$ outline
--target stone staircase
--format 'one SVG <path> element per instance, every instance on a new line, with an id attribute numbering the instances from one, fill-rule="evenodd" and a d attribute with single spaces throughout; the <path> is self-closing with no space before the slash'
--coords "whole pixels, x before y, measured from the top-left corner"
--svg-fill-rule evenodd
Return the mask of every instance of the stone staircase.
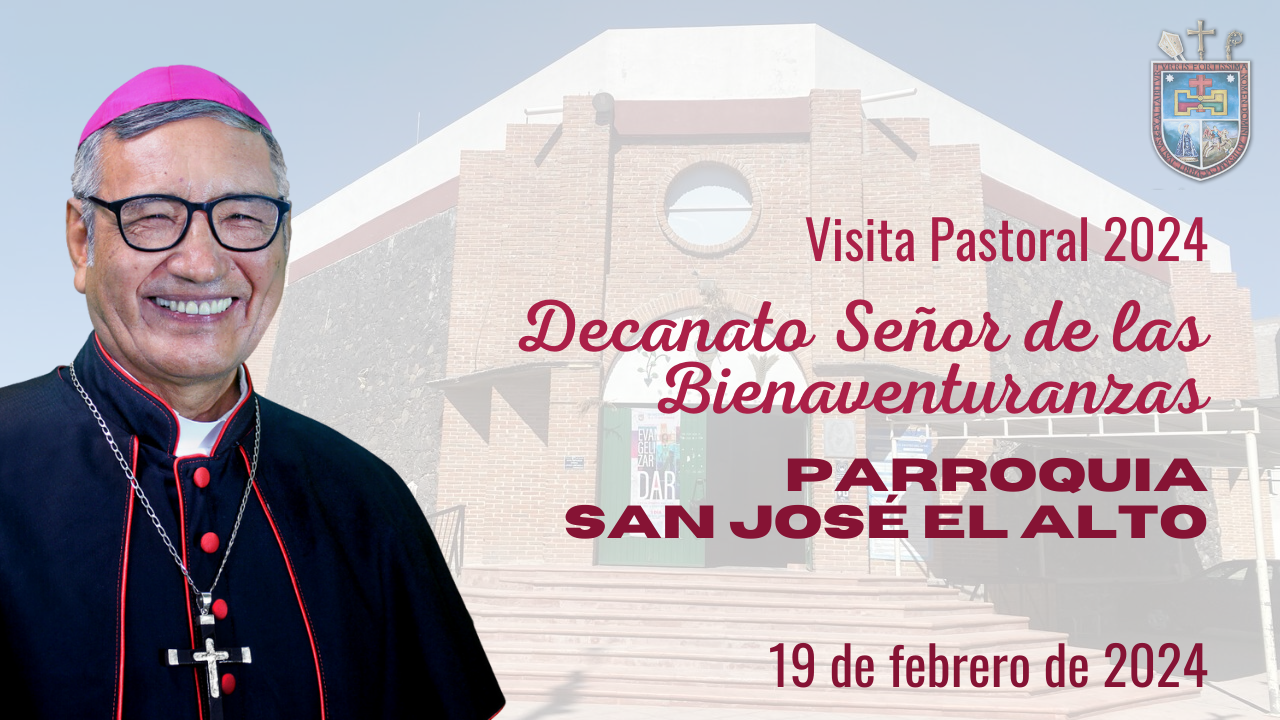
<path id="1" fill-rule="evenodd" d="M 1052 688 L 1045 683 L 1044 661 L 1068 640 L 1065 634 L 1028 629 L 1028 618 L 996 614 L 991 604 L 964 600 L 955 589 L 932 587 L 915 578 L 757 569 L 722 570 L 524 567 L 467 567 L 460 588 L 508 700 L 707 706 L 878 714 L 1062 720 L 1198 694 L 1193 681 L 1176 688 L 1103 687 L 1111 668 L 1100 651 L 1066 648 L 1089 659 L 1089 684 L 1084 688 Z M 938 655 L 1025 655 L 1031 664 L 1027 686 L 1012 687 L 1006 665 L 999 688 L 970 686 L 966 667 L 960 687 L 893 688 L 889 657 L 895 645 L 906 645 L 904 653 L 928 657 L 930 642 Z M 847 642 L 854 657 L 864 653 L 875 659 L 875 682 L 870 688 L 832 686 L 831 662 Z M 814 647 L 814 677 L 809 688 L 794 687 L 789 679 L 798 672 L 789 662 L 793 644 L 805 642 Z M 777 688 L 777 655 L 768 648 L 785 642 L 787 688 Z"/>

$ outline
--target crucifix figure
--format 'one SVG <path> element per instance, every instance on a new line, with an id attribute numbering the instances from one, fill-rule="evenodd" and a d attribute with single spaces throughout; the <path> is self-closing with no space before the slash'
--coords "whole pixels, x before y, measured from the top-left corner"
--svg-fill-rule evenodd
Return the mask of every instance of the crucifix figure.
<path id="1" fill-rule="evenodd" d="M 252 662 L 250 648 L 246 647 L 218 650 L 215 643 L 214 623 L 215 619 L 211 611 L 212 597 L 210 593 L 201 593 L 200 625 L 203 647 L 190 650 L 168 649 L 165 653 L 165 661 L 169 666 L 192 665 L 205 665 L 207 678 L 207 691 L 205 698 L 208 720 L 223 720 L 221 683 L 218 668 L 219 663 L 243 663 L 247 664 Z"/>
<path id="2" fill-rule="evenodd" d="M 1203 28 L 1204 20 L 1198 20 L 1197 30 L 1188 29 L 1186 32 L 1188 36 L 1195 35 L 1198 39 L 1199 60 L 1204 60 L 1204 35 L 1215 35 L 1215 29 L 1206 30 Z"/>

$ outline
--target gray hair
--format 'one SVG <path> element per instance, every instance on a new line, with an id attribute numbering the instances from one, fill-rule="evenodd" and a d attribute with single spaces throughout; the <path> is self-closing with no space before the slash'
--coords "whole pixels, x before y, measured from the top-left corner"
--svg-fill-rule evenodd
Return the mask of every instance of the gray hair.
<path id="1" fill-rule="evenodd" d="M 286 174 L 287 170 L 281 148 L 271 132 L 261 124 L 241 112 L 219 103 L 207 100 L 179 100 L 147 105 L 123 114 L 89 136 L 78 148 L 71 177 L 73 197 L 82 200 L 82 215 L 87 231 L 89 264 L 93 265 L 94 249 L 95 213 L 85 205 L 89 196 L 97 194 L 103 178 L 101 155 L 104 134 L 109 131 L 119 140 L 129 140 L 169 123 L 192 118 L 210 117 L 234 128 L 254 131 L 263 137 L 269 151 L 271 168 L 280 198 L 288 198 L 289 186 Z"/>

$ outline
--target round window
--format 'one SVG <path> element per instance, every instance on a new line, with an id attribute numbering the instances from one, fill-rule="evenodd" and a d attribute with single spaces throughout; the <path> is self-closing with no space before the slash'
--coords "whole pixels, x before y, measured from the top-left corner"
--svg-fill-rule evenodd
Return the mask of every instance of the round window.
<path id="1" fill-rule="evenodd" d="M 751 222 L 753 211 L 751 190 L 747 180 L 737 170 L 719 163 L 705 162 L 692 165 L 674 178 L 666 192 L 665 211 L 667 224 L 673 234 L 696 249 L 709 249 L 721 246 L 739 237 Z"/>

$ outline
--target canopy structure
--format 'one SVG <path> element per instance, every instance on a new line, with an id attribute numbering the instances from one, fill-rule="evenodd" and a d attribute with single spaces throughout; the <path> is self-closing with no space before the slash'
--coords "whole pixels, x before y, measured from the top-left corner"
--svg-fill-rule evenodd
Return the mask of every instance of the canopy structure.
<path id="1" fill-rule="evenodd" d="M 900 438 L 907 427 L 927 426 L 931 438 L 942 448 L 958 448 L 964 440 L 977 439 L 1007 440 L 1026 444 L 1060 455 L 1086 455 L 1092 457 L 1145 457 L 1157 461 L 1184 457 L 1197 467 L 1248 469 L 1243 436 L 1254 435 L 1257 441 L 1259 467 L 1280 467 L 1280 398 L 1213 401 L 1207 407 L 1189 414 L 1167 413 L 1117 415 L 1106 414 L 953 416 L 920 414 L 887 417 L 893 438 Z"/>
<path id="2" fill-rule="evenodd" d="M 1258 588 L 1270 713 L 1280 715 L 1280 676 L 1278 672 L 1262 513 L 1261 468 L 1280 467 L 1280 398 L 1215 401 L 1196 412 L 1117 415 L 1093 414 L 1026 416 L 1019 415 L 965 416 L 912 415 L 886 418 L 890 426 L 891 449 L 896 456 L 900 441 L 917 442 L 922 430 L 941 454 L 956 454 L 968 440 L 1001 440 L 1017 442 L 1057 456 L 1120 457 L 1141 457 L 1163 462 L 1184 457 L 1196 466 L 1246 471 L 1249 480 Z"/>

